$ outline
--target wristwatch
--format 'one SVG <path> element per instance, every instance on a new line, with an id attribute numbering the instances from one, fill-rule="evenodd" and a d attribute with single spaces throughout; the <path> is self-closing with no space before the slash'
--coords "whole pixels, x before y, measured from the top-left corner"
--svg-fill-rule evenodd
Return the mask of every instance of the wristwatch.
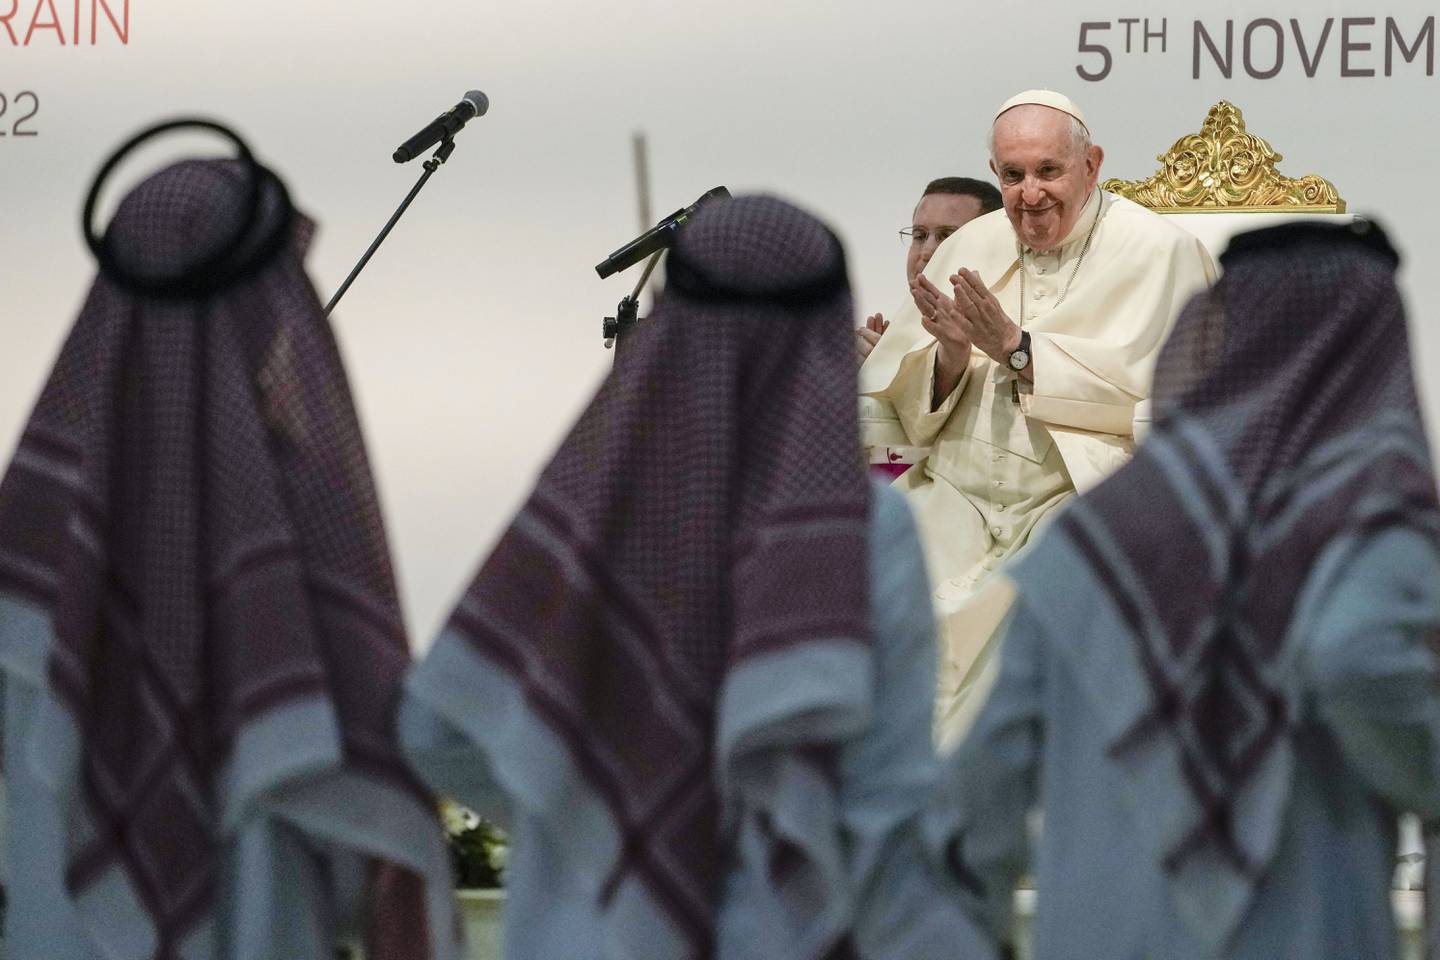
<path id="1" fill-rule="evenodd" d="M 1030 347 L 1031 339 L 1029 332 L 1022 330 L 1020 345 L 1008 356 L 1008 365 L 1017 372 L 1023 370 L 1031 361 Z"/>

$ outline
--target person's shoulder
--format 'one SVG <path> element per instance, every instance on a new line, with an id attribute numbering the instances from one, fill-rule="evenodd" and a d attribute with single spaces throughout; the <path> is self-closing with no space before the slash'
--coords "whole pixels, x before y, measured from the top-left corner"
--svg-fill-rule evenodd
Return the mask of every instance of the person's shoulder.
<path id="1" fill-rule="evenodd" d="M 1167 217 L 1124 197 L 1111 193 L 1106 195 L 1106 219 L 1118 226 L 1122 226 L 1157 243 L 1170 243 L 1175 246 L 1190 245 L 1200 242 L 1194 234 Z"/>
<path id="2" fill-rule="evenodd" d="M 1164 248 L 1173 251 L 1191 251 L 1203 246 L 1197 237 L 1168 218 L 1126 198 L 1107 193 L 1106 220 L 1122 229 L 1124 233 L 1150 246 Z"/>
<path id="3" fill-rule="evenodd" d="M 937 248 L 925 273 L 933 282 L 936 276 L 944 276 L 961 265 L 977 270 L 986 277 L 1002 269 L 1005 263 L 1015 258 L 1015 233 L 1003 208 L 974 218 L 962 226 Z"/>
<path id="4" fill-rule="evenodd" d="M 973 238 L 981 242 L 988 242 L 996 240 L 1014 241 L 1014 230 L 1003 207 L 979 216 L 967 222 L 957 230 L 955 236 L 963 236 Z"/>

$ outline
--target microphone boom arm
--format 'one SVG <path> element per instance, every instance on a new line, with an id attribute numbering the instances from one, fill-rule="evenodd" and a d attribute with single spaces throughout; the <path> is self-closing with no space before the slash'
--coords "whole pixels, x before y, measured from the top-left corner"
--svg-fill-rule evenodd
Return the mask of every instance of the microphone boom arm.
<path id="1" fill-rule="evenodd" d="M 416 183 L 324 308 L 324 314 L 328 317 L 336 305 L 347 291 L 375 253 L 432 175 L 448 160 L 455 148 L 455 142 L 451 135 L 446 135 L 433 155 L 423 163 L 424 171 Z"/>
<path id="2" fill-rule="evenodd" d="M 623 337 L 632 331 L 638 323 L 639 296 L 664 253 L 663 249 L 654 253 L 648 260 L 634 289 L 618 303 L 615 317 L 605 317 L 602 326 L 602 333 L 605 349 L 618 348 Z"/>

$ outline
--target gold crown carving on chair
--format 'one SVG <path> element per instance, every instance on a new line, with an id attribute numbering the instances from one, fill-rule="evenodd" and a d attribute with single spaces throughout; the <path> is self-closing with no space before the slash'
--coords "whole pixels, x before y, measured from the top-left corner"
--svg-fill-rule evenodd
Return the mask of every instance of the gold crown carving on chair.
<path id="1" fill-rule="evenodd" d="M 1199 133 L 1184 136 L 1158 158 L 1162 168 L 1147 179 L 1130 181 L 1112 178 L 1103 182 L 1102 188 L 1160 213 L 1249 212 L 1344 214 L 1346 205 L 1331 182 L 1313 174 L 1294 179 L 1280 174 L 1275 165 L 1284 158 L 1266 140 L 1247 131 L 1241 110 L 1223 99 L 1211 108 Z"/>

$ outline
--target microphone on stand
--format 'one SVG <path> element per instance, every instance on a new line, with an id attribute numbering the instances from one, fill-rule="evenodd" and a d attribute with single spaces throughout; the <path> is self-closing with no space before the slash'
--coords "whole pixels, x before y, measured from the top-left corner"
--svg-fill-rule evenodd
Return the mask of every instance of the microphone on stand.
<path id="1" fill-rule="evenodd" d="M 614 252 L 595 268 L 601 280 L 631 266 L 648 256 L 673 245 L 677 231 L 701 206 L 713 200 L 731 198 L 727 187 L 719 186 L 708 191 L 693 204 L 679 210 L 664 218 L 654 227 Z"/>
<path id="2" fill-rule="evenodd" d="M 469 90 L 458 104 L 439 116 L 419 132 L 400 145 L 393 154 L 395 163 L 404 163 L 414 158 L 431 146 L 459 132 L 469 120 L 484 115 L 488 109 L 488 97 L 480 90 Z"/>
<path id="3" fill-rule="evenodd" d="M 386 238 L 432 175 L 449 159 L 456 147 L 453 137 L 469 120 L 485 114 L 488 109 L 488 99 L 483 92 L 471 89 L 455 107 L 438 117 L 423 129 L 400 146 L 392 155 L 396 163 L 404 163 L 438 142 L 442 144 L 433 156 L 422 164 L 424 172 L 341 285 L 324 309 L 325 315 L 329 315 Z"/>

